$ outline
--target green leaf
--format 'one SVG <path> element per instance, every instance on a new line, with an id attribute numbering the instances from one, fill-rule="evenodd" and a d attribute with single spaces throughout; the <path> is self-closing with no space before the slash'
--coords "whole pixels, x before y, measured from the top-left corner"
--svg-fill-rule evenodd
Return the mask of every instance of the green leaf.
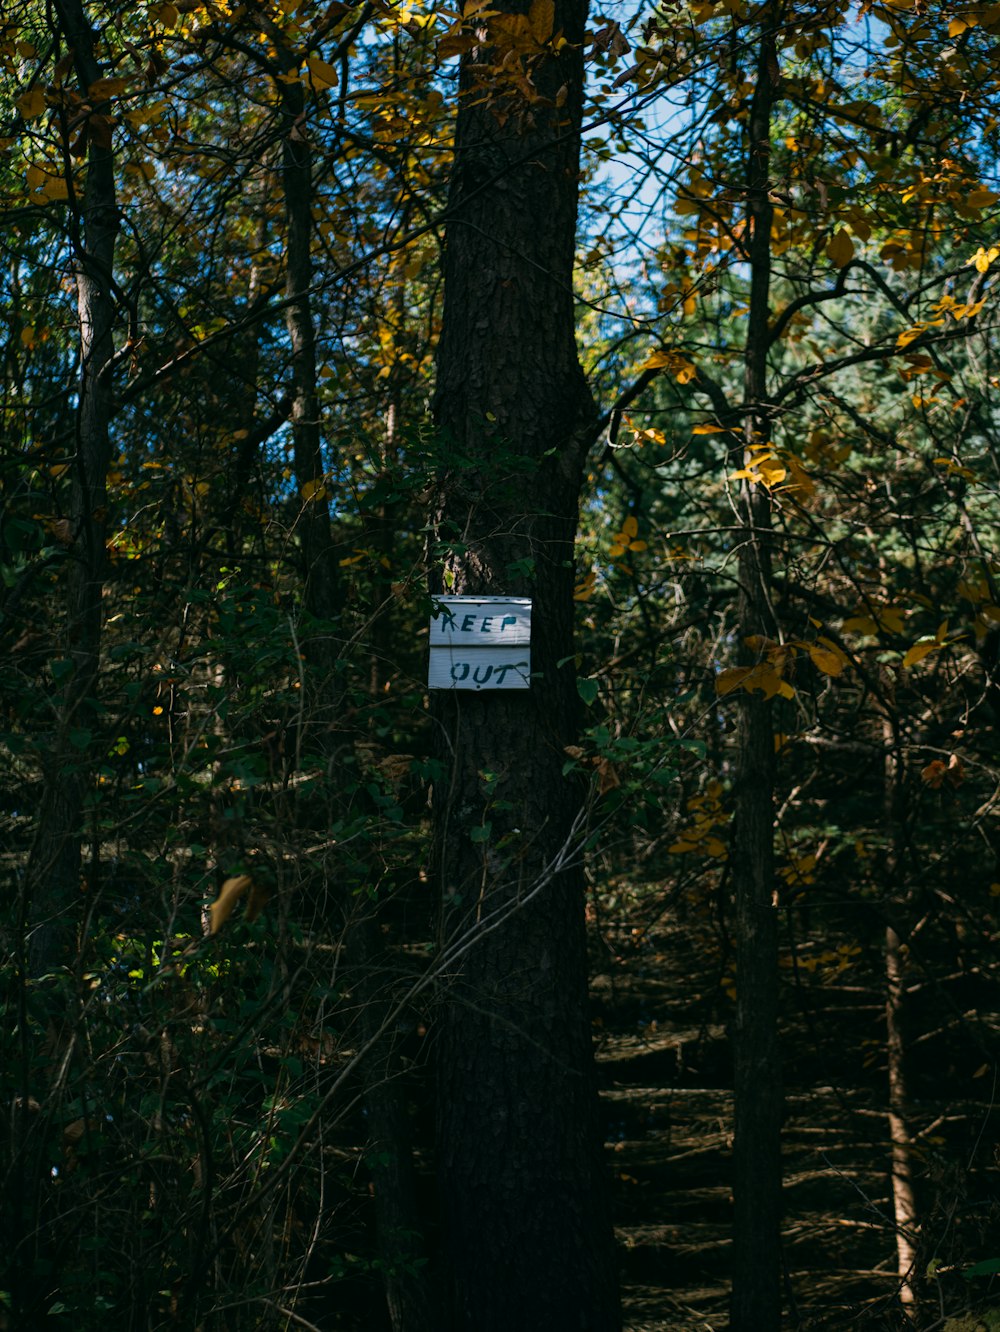
<path id="1" fill-rule="evenodd" d="M 978 1277 L 985 1277 L 1000 1274 L 1000 1258 L 994 1258 L 981 1261 L 970 1268 L 965 1270 L 962 1275 L 966 1280 Z"/>
<path id="2" fill-rule="evenodd" d="M 492 823 L 488 821 L 480 826 L 472 828 L 469 833 L 470 841 L 477 844 L 485 843 L 489 840 L 492 830 Z"/>
<path id="3" fill-rule="evenodd" d="M 577 690 L 580 697 L 586 705 L 591 706 L 597 698 L 599 690 L 598 680 L 591 678 L 577 680 Z"/>

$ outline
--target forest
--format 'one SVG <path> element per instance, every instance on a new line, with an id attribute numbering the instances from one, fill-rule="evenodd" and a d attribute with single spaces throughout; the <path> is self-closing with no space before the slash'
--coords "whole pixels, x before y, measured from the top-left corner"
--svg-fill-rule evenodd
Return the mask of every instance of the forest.
<path id="1" fill-rule="evenodd" d="M 1000 411 L 1000 302 L 1000 3 L 945 0 L 522 0 L 8 0 L 0 17 L 0 989 L 0 1329 L 88 1332 L 774 1332 L 783 1329 L 985 1332 L 1000 1330 Z M 452 641 L 506 632 L 518 647 L 473 646 L 457 668 Z"/>

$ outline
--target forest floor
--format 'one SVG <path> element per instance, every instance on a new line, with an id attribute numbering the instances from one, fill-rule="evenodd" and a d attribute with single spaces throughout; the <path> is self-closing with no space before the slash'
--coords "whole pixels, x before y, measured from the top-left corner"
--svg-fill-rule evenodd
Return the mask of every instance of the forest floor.
<path id="1" fill-rule="evenodd" d="M 982 1099 L 960 1101 L 932 1039 L 914 1110 L 914 1167 L 927 1210 L 919 1266 L 938 1260 L 937 1277 L 920 1282 L 924 1308 L 916 1324 L 904 1320 L 899 1304 L 889 1179 L 888 1131 L 880 1047 L 882 1004 L 877 986 L 860 984 L 844 968 L 810 971 L 805 991 L 789 984 L 784 1025 L 786 1117 L 783 1129 L 784 1191 L 783 1262 L 786 1325 L 805 1330 L 943 1328 L 949 1316 L 988 1306 L 991 1283 L 962 1280 L 961 1269 L 993 1252 L 954 1258 L 959 1218 L 981 1236 L 997 1224 L 1000 1181 L 996 1152 L 1000 1116 L 992 1104 L 991 1076 L 981 1077 Z M 725 994 L 718 977 L 691 936 L 676 926 L 641 935 L 639 941 L 606 939 L 606 961 L 592 983 L 607 1151 L 613 1178 L 613 1202 L 627 1332 L 723 1332 L 728 1326 L 732 1199 L 731 1158 L 733 1103 Z"/>

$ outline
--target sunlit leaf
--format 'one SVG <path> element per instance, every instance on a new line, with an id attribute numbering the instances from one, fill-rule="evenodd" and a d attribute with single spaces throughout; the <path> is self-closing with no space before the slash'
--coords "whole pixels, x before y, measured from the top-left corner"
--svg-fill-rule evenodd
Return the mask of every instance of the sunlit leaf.
<path id="1" fill-rule="evenodd" d="M 924 640 L 915 644 L 908 649 L 902 660 L 902 667 L 908 668 L 920 662 L 931 653 L 938 650 L 941 646 L 939 642 L 932 640 Z"/>
<path id="2" fill-rule="evenodd" d="M 821 639 L 818 643 L 808 645 L 807 649 L 809 657 L 816 668 L 824 674 L 831 676 L 841 675 L 848 663 L 848 658 L 841 649 L 827 639 Z"/>
<path id="3" fill-rule="evenodd" d="M 226 879 L 215 902 L 210 905 L 209 910 L 211 935 L 217 934 L 231 914 L 236 904 L 251 886 L 252 882 L 250 875 L 241 875 Z"/>
<path id="4" fill-rule="evenodd" d="M 305 59 L 312 85 L 317 90 L 323 90 L 340 85 L 340 73 L 336 68 L 316 56 L 310 56 Z"/>

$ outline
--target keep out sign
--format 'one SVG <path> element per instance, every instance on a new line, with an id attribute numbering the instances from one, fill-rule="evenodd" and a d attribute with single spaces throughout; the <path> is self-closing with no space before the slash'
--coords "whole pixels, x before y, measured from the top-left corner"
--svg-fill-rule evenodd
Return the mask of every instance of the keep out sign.
<path id="1" fill-rule="evenodd" d="M 428 682 L 431 689 L 525 689 L 530 687 L 530 652 L 531 600 L 525 598 L 443 596 L 435 599 L 435 611 L 430 624 L 430 654 Z"/>

